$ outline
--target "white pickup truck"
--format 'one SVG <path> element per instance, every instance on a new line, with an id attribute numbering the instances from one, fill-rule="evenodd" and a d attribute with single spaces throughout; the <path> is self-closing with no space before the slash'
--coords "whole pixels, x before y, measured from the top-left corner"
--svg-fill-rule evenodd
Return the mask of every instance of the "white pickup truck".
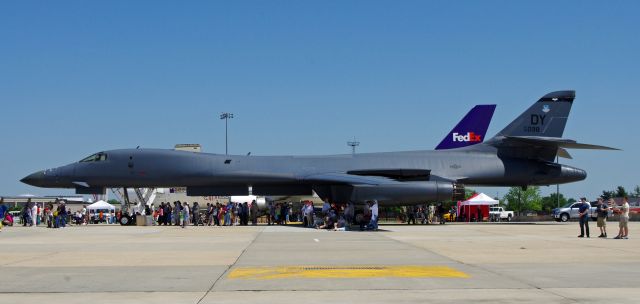
<path id="1" fill-rule="evenodd" d="M 512 211 L 505 211 L 503 207 L 490 207 L 489 216 L 490 220 L 493 221 L 498 221 L 505 220 L 510 222 L 514 216 L 514 212 Z"/>

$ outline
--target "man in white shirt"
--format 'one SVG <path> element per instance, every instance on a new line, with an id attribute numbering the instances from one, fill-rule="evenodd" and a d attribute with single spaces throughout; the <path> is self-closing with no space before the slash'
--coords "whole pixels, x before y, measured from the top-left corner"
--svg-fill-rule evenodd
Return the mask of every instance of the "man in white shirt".
<path id="1" fill-rule="evenodd" d="M 86 225 L 87 223 L 87 210 L 86 205 L 83 205 L 82 212 L 81 210 L 82 219 L 82 223 L 80 223 Z"/>
<path id="2" fill-rule="evenodd" d="M 628 201 L 628 197 L 624 197 L 623 200 L 623 204 L 618 208 L 617 209 L 620 214 L 619 225 L 619 234 L 613 239 L 628 239 L 628 229 L 629 213 L 629 209 L 630 207 Z"/>
<path id="3" fill-rule="evenodd" d="M 371 202 L 370 203 L 371 219 L 369 224 L 368 229 L 373 230 L 377 230 L 378 228 L 378 213 L 379 215 L 378 206 L 378 202 L 375 200 Z"/>

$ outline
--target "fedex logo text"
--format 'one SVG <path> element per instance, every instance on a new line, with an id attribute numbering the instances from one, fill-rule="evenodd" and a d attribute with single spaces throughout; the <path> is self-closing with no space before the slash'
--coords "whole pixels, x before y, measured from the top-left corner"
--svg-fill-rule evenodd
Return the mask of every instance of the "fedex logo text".
<path id="1" fill-rule="evenodd" d="M 453 142 L 481 142 L 482 140 L 482 136 L 478 135 L 473 132 L 469 132 L 466 134 L 453 133 Z"/>

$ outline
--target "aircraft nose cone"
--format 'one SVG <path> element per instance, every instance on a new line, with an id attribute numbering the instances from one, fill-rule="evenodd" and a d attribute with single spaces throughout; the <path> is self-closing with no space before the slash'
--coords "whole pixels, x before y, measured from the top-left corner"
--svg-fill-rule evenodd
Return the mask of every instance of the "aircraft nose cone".
<path id="1" fill-rule="evenodd" d="M 36 186 L 40 185 L 43 182 L 44 178 L 44 171 L 39 171 L 34 173 L 27 176 L 20 180 L 22 182 L 29 185 Z"/>

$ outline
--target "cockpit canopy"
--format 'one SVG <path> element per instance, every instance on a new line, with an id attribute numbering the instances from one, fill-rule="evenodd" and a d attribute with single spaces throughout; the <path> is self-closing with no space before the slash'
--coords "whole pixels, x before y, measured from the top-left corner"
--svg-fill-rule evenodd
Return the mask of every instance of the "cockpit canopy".
<path id="1" fill-rule="evenodd" d="M 103 152 L 99 152 L 99 153 L 94 154 L 85 158 L 79 161 L 82 162 L 96 162 L 103 161 L 107 160 L 107 154 Z"/>

